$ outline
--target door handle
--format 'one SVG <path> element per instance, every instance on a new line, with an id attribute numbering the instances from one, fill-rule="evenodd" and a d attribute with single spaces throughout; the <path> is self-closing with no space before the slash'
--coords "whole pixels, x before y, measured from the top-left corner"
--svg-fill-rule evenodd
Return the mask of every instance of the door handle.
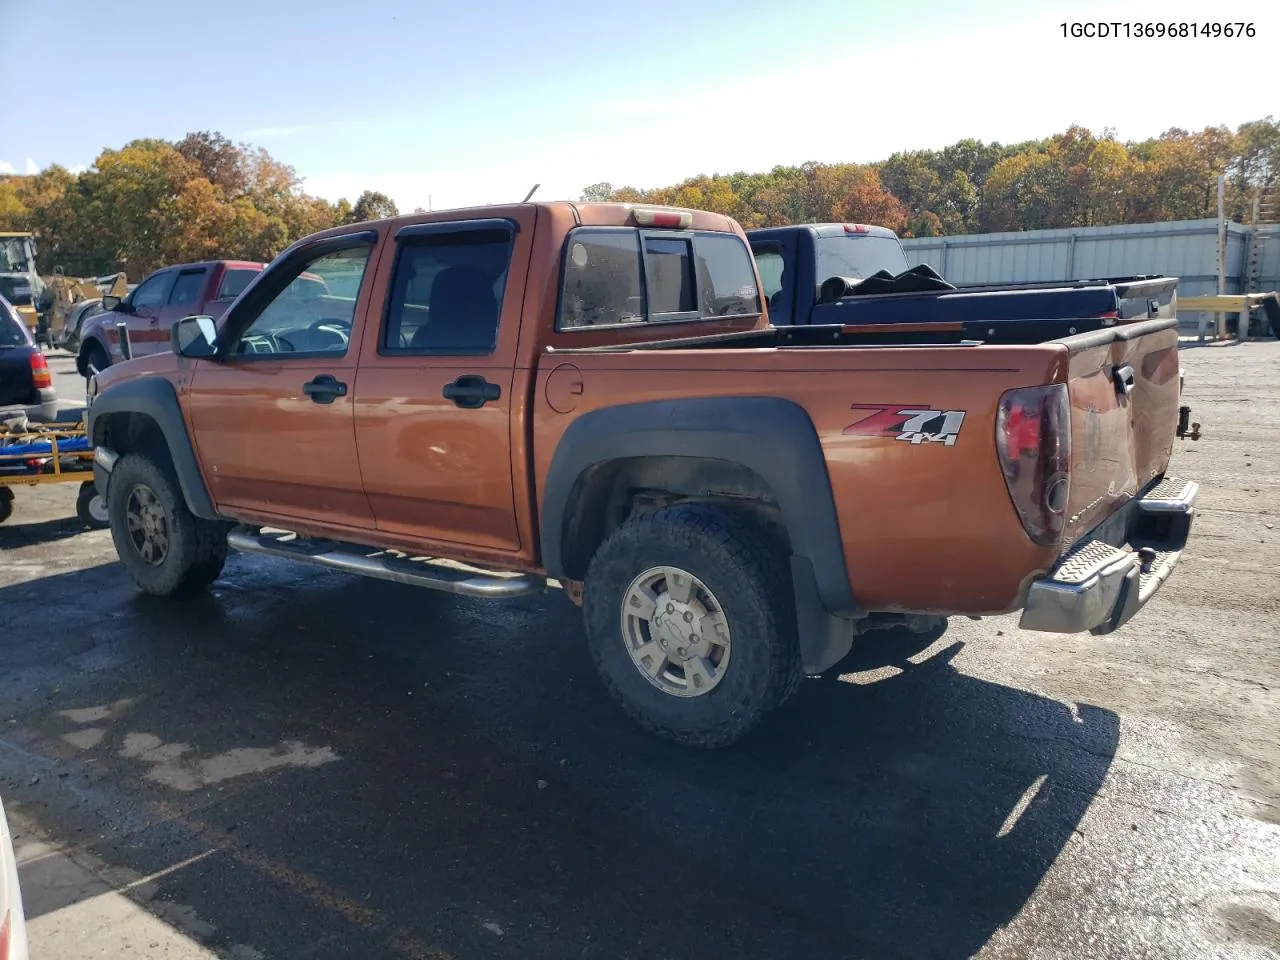
<path id="1" fill-rule="evenodd" d="M 303 390 L 315 403 L 332 403 L 336 396 L 345 396 L 347 392 L 347 384 L 339 381 L 331 375 L 326 374 L 317 376 L 303 385 Z"/>
<path id="2" fill-rule="evenodd" d="M 1117 392 L 1126 395 L 1130 394 L 1134 386 L 1135 375 L 1134 368 L 1130 364 L 1125 364 L 1113 370 L 1113 382 Z"/>
<path id="3" fill-rule="evenodd" d="M 486 402 L 498 400 L 501 396 L 500 386 L 486 380 L 483 376 L 473 375 L 463 375 L 445 386 L 441 392 L 444 397 L 451 400 L 459 407 L 469 409 L 481 408 Z"/>

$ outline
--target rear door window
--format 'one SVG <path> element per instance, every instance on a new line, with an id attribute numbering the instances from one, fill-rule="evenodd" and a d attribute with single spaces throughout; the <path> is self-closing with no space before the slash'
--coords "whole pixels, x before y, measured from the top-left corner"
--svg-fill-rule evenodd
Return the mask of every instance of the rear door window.
<path id="1" fill-rule="evenodd" d="M 399 244 L 388 307 L 382 330 L 380 353 L 388 354 L 485 355 L 493 352 L 497 344 L 498 328 L 515 235 L 507 229 L 480 226 L 434 233 L 428 224 L 420 234 L 406 234 Z"/>
<path id="2" fill-rule="evenodd" d="M 191 306 L 198 303 L 206 278 L 205 269 L 195 269 L 180 272 L 170 294 L 168 301 L 170 306 Z"/>
<path id="3" fill-rule="evenodd" d="M 570 233 L 565 252 L 557 328 L 562 330 L 636 323 L 683 321 L 729 315 L 759 315 L 761 308 L 750 251 L 739 236 L 722 233 L 647 231 L 631 228 L 580 227 Z"/>
<path id="4" fill-rule="evenodd" d="M 220 301 L 225 300 L 233 300 L 238 296 L 260 271 L 240 268 L 229 268 L 224 274 L 218 289 L 216 299 Z"/>

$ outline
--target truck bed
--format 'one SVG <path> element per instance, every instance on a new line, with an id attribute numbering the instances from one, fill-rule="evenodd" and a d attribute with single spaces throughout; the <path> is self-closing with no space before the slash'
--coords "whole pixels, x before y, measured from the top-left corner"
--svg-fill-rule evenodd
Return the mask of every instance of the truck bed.
<path id="1" fill-rule="evenodd" d="M 1172 315 L 1177 279 L 1161 277 L 1108 279 L 1057 284 L 987 285 L 960 288 L 953 291 L 929 291 L 859 295 L 856 289 L 835 301 L 816 302 L 808 317 L 810 325 L 848 324 L 903 324 L 955 321 L 963 323 L 1003 323 L 1032 320 L 1055 321 L 1088 318 L 1118 323 L 1126 319 Z"/>
<path id="2" fill-rule="evenodd" d="M 898 325 L 939 323 L 992 324 L 1031 320 L 1055 321 L 1088 318 L 1115 324 L 1135 320 L 1175 316 L 1177 277 L 1146 275 L 1039 282 L 958 285 L 943 278 L 927 264 L 910 265 L 895 234 L 885 228 L 860 225 L 802 224 L 749 231 L 748 236 L 765 284 L 770 321 L 775 326 Z"/>

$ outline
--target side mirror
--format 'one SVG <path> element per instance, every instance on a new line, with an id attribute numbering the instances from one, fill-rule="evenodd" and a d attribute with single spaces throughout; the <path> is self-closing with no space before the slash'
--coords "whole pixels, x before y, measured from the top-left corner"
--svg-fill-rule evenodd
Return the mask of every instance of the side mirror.
<path id="1" fill-rule="evenodd" d="M 210 358 L 215 356 L 217 331 L 213 318 L 204 315 L 185 317 L 174 324 L 171 330 L 171 348 L 176 355 L 189 358 Z"/>
<path id="2" fill-rule="evenodd" d="M 122 298 L 118 296 L 107 294 L 102 297 L 101 304 L 103 310 L 107 312 L 116 310 L 122 302 Z"/>

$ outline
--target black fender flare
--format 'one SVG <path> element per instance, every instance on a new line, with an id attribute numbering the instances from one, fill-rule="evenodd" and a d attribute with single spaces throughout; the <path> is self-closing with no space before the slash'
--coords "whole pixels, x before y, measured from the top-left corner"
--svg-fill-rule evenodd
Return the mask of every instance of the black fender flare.
<path id="1" fill-rule="evenodd" d="M 103 445 L 105 429 L 105 417 L 117 414 L 127 414 L 147 417 L 157 425 L 164 439 L 187 506 L 195 516 L 212 520 L 219 519 L 200 470 L 194 448 L 183 418 L 179 400 L 172 383 L 161 377 L 143 377 L 110 385 L 94 398 L 88 412 L 87 432 L 95 449 Z M 95 474 L 108 469 L 98 459 L 95 463 Z M 99 486 L 99 493 L 105 496 L 105 482 Z"/>
<path id="2" fill-rule="evenodd" d="M 684 456 L 725 460 L 752 470 L 770 486 L 792 543 L 792 567 L 811 567 L 812 586 L 823 609 L 833 616 L 855 620 L 864 613 L 856 602 L 848 577 L 832 488 L 819 436 L 806 410 L 790 400 L 765 396 L 735 396 L 651 401 L 607 407 L 581 415 L 567 429 L 556 447 L 541 497 L 540 540 L 543 565 L 554 578 L 566 579 L 566 523 L 574 508 L 572 500 L 580 478 L 591 467 L 611 460 L 652 456 Z"/>

